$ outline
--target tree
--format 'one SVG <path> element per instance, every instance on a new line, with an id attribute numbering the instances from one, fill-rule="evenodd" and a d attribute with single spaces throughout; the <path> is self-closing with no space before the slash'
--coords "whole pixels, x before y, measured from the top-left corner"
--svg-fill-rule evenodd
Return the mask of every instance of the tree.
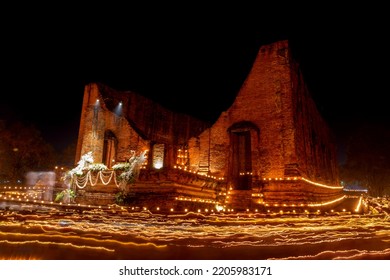
<path id="1" fill-rule="evenodd" d="M 42 171 L 53 170 L 55 155 L 53 147 L 46 142 L 42 137 L 40 131 L 36 129 L 33 125 L 26 125 L 19 121 L 11 122 L 3 121 L 2 125 L 0 128 L 0 149 L 1 163 L 0 167 L 1 173 L 11 179 L 12 181 L 23 180 L 25 175 L 29 171 Z"/>
<path id="2" fill-rule="evenodd" d="M 57 163 L 62 166 L 64 166 L 68 168 L 73 168 L 73 167 L 75 164 L 76 145 L 76 141 L 74 141 L 72 142 L 60 152 L 59 157 Z"/>
<path id="3" fill-rule="evenodd" d="M 371 124 L 365 123 L 356 129 L 351 135 L 348 141 L 347 146 L 346 160 L 344 165 L 341 166 L 341 179 L 345 182 L 351 184 L 358 184 L 368 189 L 370 195 L 375 196 L 382 196 L 386 188 L 390 187 L 390 131 L 389 127 L 379 124 Z"/>

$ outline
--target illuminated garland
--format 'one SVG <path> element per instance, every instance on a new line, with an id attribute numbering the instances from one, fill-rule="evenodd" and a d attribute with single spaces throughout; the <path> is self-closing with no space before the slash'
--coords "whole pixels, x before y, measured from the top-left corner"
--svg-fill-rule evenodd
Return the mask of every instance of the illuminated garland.
<path id="1" fill-rule="evenodd" d="M 104 185 L 107 185 L 111 183 L 112 179 L 113 179 L 115 186 L 119 188 L 120 185 L 118 183 L 116 179 L 116 175 L 115 171 L 100 171 L 98 172 L 96 177 L 92 179 L 92 175 L 91 171 L 89 171 L 83 176 L 79 176 L 72 174 L 72 179 L 78 188 L 82 189 L 86 187 L 89 181 L 90 186 L 94 186 L 98 184 L 100 178 L 100 182 Z M 107 174 L 102 174 L 104 173 L 109 173 Z"/>

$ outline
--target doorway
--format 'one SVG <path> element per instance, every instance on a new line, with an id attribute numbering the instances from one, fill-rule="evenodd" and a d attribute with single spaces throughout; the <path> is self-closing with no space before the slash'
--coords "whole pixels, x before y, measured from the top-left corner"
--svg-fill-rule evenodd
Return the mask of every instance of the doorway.
<path id="1" fill-rule="evenodd" d="M 232 140 L 233 155 L 232 162 L 232 176 L 233 182 L 235 189 L 242 190 L 247 190 L 251 189 L 252 184 L 252 170 L 251 147 L 251 138 L 250 131 L 248 130 L 246 131 L 232 132 L 231 136 Z"/>
<path id="2" fill-rule="evenodd" d="M 105 165 L 110 169 L 115 163 L 116 157 L 116 153 L 117 145 L 118 141 L 113 132 L 109 130 L 108 129 L 105 133 L 104 137 L 103 154 L 103 158 L 102 160 Z"/>

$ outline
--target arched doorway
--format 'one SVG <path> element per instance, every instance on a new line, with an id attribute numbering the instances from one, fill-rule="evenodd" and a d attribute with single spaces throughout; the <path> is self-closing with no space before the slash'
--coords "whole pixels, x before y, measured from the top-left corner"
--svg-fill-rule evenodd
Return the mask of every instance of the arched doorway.
<path id="1" fill-rule="evenodd" d="M 110 168 L 115 164 L 117 147 L 118 141 L 113 132 L 109 130 L 108 129 L 105 133 L 104 137 L 103 154 L 103 158 L 102 160 L 105 165 L 109 168 Z"/>
<path id="2" fill-rule="evenodd" d="M 233 125 L 228 129 L 230 137 L 231 156 L 230 159 L 230 179 L 234 189 L 239 190 L 250 190 L 252 187 L 252 178 L 253 174 L 252 165 L 252 137 L 259 134 L 259 130 L 257 126 L 251 122 L 243 121 Z"/>

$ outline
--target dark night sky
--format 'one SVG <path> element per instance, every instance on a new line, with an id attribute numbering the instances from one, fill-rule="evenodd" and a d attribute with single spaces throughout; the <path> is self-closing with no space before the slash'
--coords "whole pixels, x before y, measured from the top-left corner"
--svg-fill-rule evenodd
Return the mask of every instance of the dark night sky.
<path id="1" fill-rule="evenodd" d="M 248 20 L 240 13 L 221 16 L 197 14 L 185 14 L 175 17 L 165 14 L 158 17 L 134 17 L 134 13 L 129 12 L 109 20 L 101 14 L 87 16 L 81 13 L 77 17 L 86 19 L 78 21 L 71 15 L 63 16 L 51 15 L 44 19 L 31 16 L 32 20 L 18 25 L 15 20 L 1 27 L 2 35 L 0 116 L 20 119 L 34 124 L 41 130 L 44 137 L 58 149 L 62 149 L 77 138 L 84 85 L 92 81 L 101 82 L 119 90 L 132 90 L 151 98 L 171 109 L 188 113 L 203 119 L 213 121 L 231 105 L 252 64 L 261 45 L 284 39 L 290 40 L 296 60 L 300 63 L 306 81 L 320 111 L 338 137 L 343 137 L 348 134 L 349 128 L 363 122 L 390 122 L 387 97 L 388 90 L 386 69 L 389 63 L 384 20 L 379 16 L 368 19 L 357 14 L 348 18 L 341 12 L 335 15 L 329 14 L 319 20 L 316 15 L 299 23 L 294 20 L 258 20 L 254 15 Z"/>

